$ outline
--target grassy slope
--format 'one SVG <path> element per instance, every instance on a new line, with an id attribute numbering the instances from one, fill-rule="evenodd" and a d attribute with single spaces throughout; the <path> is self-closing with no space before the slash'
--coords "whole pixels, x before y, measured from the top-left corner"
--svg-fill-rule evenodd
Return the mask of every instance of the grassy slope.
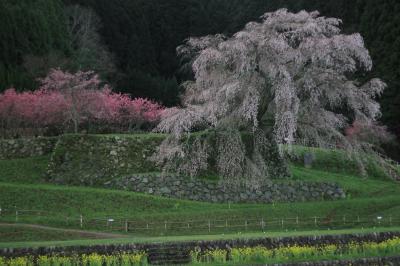
<path id="1" fill-rule="evenodd" d="M 64 216 L 72 216 L 76 222 L 74 226 L 76 227 L 79 214 L 83 214 L 86 219 L 111 217 L 116 218 L 128 218 L 132 221 L 146 221 L 162 223 L 164 220 L 175 221 L 203 220 L 207 219 L 216 220 L 223 220 L 227 219 L 230 221 L 244 219 L 267 219 L 299 216 L 300 218 L 317 216 L 322 217 L 329 217 L 334 215 L 341 218 L 345 214 L 349 221 L 359 215 L 363 217 L 370 216 L 375 217 L 379 215 L 392 216 L 393 223 L 400 222 L 400 212 L 396 211 L 400 207 L 399 187 L 388 181 L 389 185 L 382 181 L 376 180 L 360 180 L 357 184 L 356 177 L 349 177 L 349 180 L 343 181 L 344 187 L 350 189 L 354 196 L 350 199 L 337 201 L 321 202 L 288 203 L 270 204 L 232 204 L 229 209 L 228 204 L 213 204 L 162 198 L 129 192 L 77 187 L 67 187 L 48 185 L 29 185 L 0 183 L 0 196 L 3 206 L 19 206 L 27 209 L 46 210 L 54 213 L 41 218 L 21 217 L 19 221 L 48 224 L 58 226 L 67 226 Z M 305 178 L 302 172 L 312 176 L 310 178 L 321 178 L 318 171 L 299 169 L 295 168 L 295 175 Z M 173 234 L 189 233 L 189 232 L 170 229 L 166 232 L 159 230 L 152 230 L 143 234 L 150 235 Z M 206 234 L 206 228 L 198 228 L 188 231 L 193 234 Z M 312 220 L 309 219 L 307 224 L 301 225 L 298 230 L 313 228 Z M 101 228 L 96 225 L 84 225 L 88 229 L 105 229 L 103 223 Z M 14 213 L 8 218 L 3 216 L 3 220 L 14 221 Z M 269 230 L 280 230 L 279 225 L 269 226 Z M 224 233 L 225 229 L 217 230 L 213 229 L 213 233 Z M 231 230 L 243 230 L 243 228 L 232 228 Z M 372 195 L 379 192 L 379 196 Z M 346 226 L 351 226 L 348 222 Z M 372 217 L 369 221 L 373 221 Z"/>
<path id="2" fill-rule="evenodd" d="M 16 205 L 20 208 L 45 210 L 50 211 L 56 211 L 67 214 L 75 214 L 81 212 L 88 214 L 96 213 L 101 214 L 113 213 L 145 215 L 154 214 L 159 214 L 165 212 L 172 213 L 176 212 L 207 211 L 216 209 L 227 210 L 228 204 L 215 204 L 195 202 L 173 199 L 168 199 L 132 192 L 113 190 L 82 187 L 72 187 L 43 184 L 30 184 L 10 183 L 0 182 L 0 196 L 3 207 L 12 207 Z M 295 179 L 319 181 L 334 181 L 339 183 L 347 192 L 351 194 L 351 200 L 355 202 L 370 201 L 375 201 L 379 202 L 381 198 L 393 197 L 395 198 L 399 195 L 400 189 L 399 185 L 390 181 L 385 181 L 369 179 L 362 179 L 358 177 L 332 174 L 315 170 L 293 167 L 293 173 Z M 231 210 L 258 208 L 268 208 L 274 206 L 271 204 L 231 204 Z M 350 200 L 343 200 L 332 202 L 321 202 L 325 205 L 339 205 Z M 275 204 L 275 209 L 281 209 L 277 206 L 294 205 L 292 203 L 287 204 Z M 301 205 L 308 205 L 308 203 L 294 203 Z"/>
<path id="3" fill-rule="evenodd" d="M 0 238 L 3 243 L 4 247 L 10 246 L 8 242 L 20 241 L 27 242 L 40 240 L 45 241 L 50 241 L 56 239 L 61 241 L 66 240 L 95 239 L 100 237 L 93 235 L 82 233 L 72 232 L 57 230 L 49 230 L 38 228 L 31 228 L 27 227 L 17 226 L 4 225 L 0 224 Z M 0 243 L 0 247 L 2 246 Z"/>
<path id="4" fill-rule="evenodd" d="M 324 158 L 314 166 L 319 170 L 302 168 L 298 163 L 292 169 L 294 179 L 318 181 L 329 181 L 338 182 L 347 192 L 349 198 L 344 200 L 331 202 L 286 203 L 276 204 L 232 204 L 228 208 L 228 204 L 213 204 L 161 198 L 130 192 L 78 187 L 57 186 L 42 184 L 42 176 L 46 169 L 48 157 L 0 161 L 0 203 L 2 208 L 14 211 L 14 205 L 19 209 L 43 210 L 51 212 L 40 218 L 34 218 L 27 216 L 20 216 L 20 220 L 26 222 L 39 223 L 65 227 L 74 227 L 78 225 L 64 222 L 67 215 L 76 219 L 83 213 L 85 219 L 110 217 L 117 218 L 128 218 L 134 221 L 180 221 L 209 219 L 214 220 L 227 220 L 294 217 L 329 217 L 346 215 L 348 220 L 358 215 L 376 217 L 377 215 L 392 216 L 394 223 L 400 223 L 400 185 L 389 180 L 383 179 L 381 175 L 365 179 L 355 175 L 351 164 L 344 165 L 341 169 L 343 161 L 336 151 L 329 160 L 329 152 L 323 151 L 318 158 Z M 14 212 L 8 217 L 4 217 L 4 211 L 0 221 L 11 221 L 15 219 Z M 206 228 L 189 230 L 193 234 L 205 234 Z M 167 234 L 178 234 L 189 233 L 170 229 Z M 166 233 L 156 230 L 144 234 L 162 235 Z M 310 229 L 310 224 L 301 225 L 296 229 Z M 94 225 L 84 225 L 88 229 L 100 229 Z M 211 233 L 229 233 L 224 229 L 214 231 Z M 272 230 L 279 230 L 279 225 L 268 228 Z M 327 167 L 332 172 L 321 171 Z M 233 228 L 237 231 L 243 228 Z"/>
<path id="5" fill-rule="evenodd" d="M 215 204 L 163 198 L 131 192 L 77 187 L 68 187 L 48 185 L 29 185 L 0 183 L 0 195 L 4 208 L 16 206 L 20 209 L 37 210 L 43 210 L 68 215 L 102 216 L 113 215 L 117 217 L 134 217 L 139 218 L 154 217 L 165 218 L 202 217 L 206 212 L 209 218 L 214 217 L 229 216 L 233 217 L 243 214 L 255 216 L 270 216 L 289 217 L 310 215 L 314 216 L 316 212 L 323 214 L 335 209 L 339 214 L 347 212 L 346 208 L 354 212 L 357 208 L 366 207 L 366 209 L 358 209 L 357 214 L 375 214 L 385 209 L 399 206 L 400 199 L 397 195 L 389 194 L 383 197 L 354 198 L 347 200 L 320 202 L 263 204 L 231 204 L 229 209 L 227 204 Z M 390 190 L 396 189 L 391 186 Z"/>
<path id="6" fill-rule="evenodd" d="M 371 177 L 367 178 L 351 175 L 341 174 L 328 172 L 319 170 L 309 169 L 302 167 L 296 166 L 292 167 L 293 178 L 298 180 L 311 181 L 326 181 L 338 183 L 341 187 L 345 189 L 348 198 L 357 198 L 364 197 L 366 198 L 371 197 L 375 198 L 384 197 L 390 195 L 396 195 L 400 190 L 400 185 L 389 180 L 375 179 Z"/>

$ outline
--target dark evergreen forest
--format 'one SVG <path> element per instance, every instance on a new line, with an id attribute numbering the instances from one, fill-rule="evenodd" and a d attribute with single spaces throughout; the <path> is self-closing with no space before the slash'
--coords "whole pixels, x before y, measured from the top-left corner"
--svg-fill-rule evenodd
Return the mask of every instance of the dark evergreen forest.
<path id="1" fill-rule="evenodd" d="M 400 2 L 395 0 L 216 0 L 17 0 L 0 0 L 0 91 L 12 86 L 18 89 L 35 89 L 37 77 L 44 76 L 50 67 L 60 67 L 71 70 L 93 69 L 98 72 L 119 91 L 129 93 L 133 96 L 144 96 L 158 101 L 168 106 L 179 104 L 179 83 L 190 75 L 180 70 L 179 60 L 176 56 L 175 50 L 187 37 L 219 33 L 231 34 L 243 27 L 246 22 L 258 19 L 263 13 L 285 7 L 292 11 L 307 10 L 319 10 L 322 15 L 342 18 L 344 33 L 361 32 L 372 55 L 375 65 L 372 73 L 368 73 L 368 77 L 379 76 L 389 85 L 380 101 L 383 109 L 382 121 L 394 132 L 400 135 L 400 15 Z M 78 20 L 87 16 L 78 16 L 69 7 L 76 4 L 82 5 L 96 13 L 97 17 L 88 29 L 90 39 L 81 39 L 80 32 L 70 25 L 86 25 Z"/>

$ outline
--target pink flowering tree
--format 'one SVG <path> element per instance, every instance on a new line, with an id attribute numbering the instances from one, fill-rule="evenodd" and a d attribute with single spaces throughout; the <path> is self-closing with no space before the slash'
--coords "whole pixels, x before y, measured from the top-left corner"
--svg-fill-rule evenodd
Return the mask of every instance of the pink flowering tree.
<path id="1" fill-rule="evenodd" d="M 127 94 L 114 93 L 108 85 L 102 85 L 97 75 L 92 72 L 78 72 L 73 74 L 56 69 L 52 69 L 46 78 L 41 80 L 42 84 L 40 88 L 33 92 L 17 92 L 13 89 L 9 89 L 0 95 L 0 124 L 3 131 L 14 130 L 13 136 L 19 129 L 30 128 L 38 130 L 43 129 L 54 129 L 58 132 L 68 131 L 71 125 L 76 134 L 81 128 L 85 126 L 90 131 L 101 132 L 105 130 L 109 132 L 122 131 L 128 131 L 140 129 L 143 125 L 154 127 L 158 122 L 164 109 L 161 105 L 147 99 L 138 98 L 132 99 Z"/>
<path id="2" fill-rule="evenodd" d="M 32 93 L 35 97 L 35 100 L 33 101 L 34 107 L 34 118 L 38 124 L 37 126 L 44 128 L 49 127 L 56 128 L 61 132 L 67 121 L 67 117 L 70 106 L 63 95 L 57 91 L 38 90 Z"/>
<path id="3" fill-rule="evenodd" d="M 29 129 L 33 135 L 33 133 L 37 134 L 47 128 L 56 128 L 61 131 L 66 121 L 67 113 L 69 106 L 64 97 L 59 92 L 51 91 L 39 90 L 32 92 L 23 92 L 19 93 L 12 89 L 8 89 L 2 94 L 0 94 L 0 123 L 1 123 L 4 135 L 6 135 L 6 131 L 15 136 L 23 131 Z"/>
<path id="4" fill-rule="evenodd" d="M 98 76 L 93 71 L 84 72 L 80 71 L 74 74 L 68 73 L 58 69 L 52 69 L 46 78 L 41 79 L 41 90 L 48 91 L 56 91 L 62 94 L 69 106 L 68 111 L 68 118 L 73 124 L 74 132 L 78 133 L 80 124 L 84 121 L 88 119 L 90 104 L 92 101 L 93 94 L 91 90 L 99 89 L 100 83 Z"/>

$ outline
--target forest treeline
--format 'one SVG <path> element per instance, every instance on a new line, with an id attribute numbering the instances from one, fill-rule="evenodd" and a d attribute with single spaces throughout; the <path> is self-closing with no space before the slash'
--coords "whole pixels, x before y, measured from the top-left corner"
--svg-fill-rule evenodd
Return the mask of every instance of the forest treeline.
<path id="1" fill-rule="evenodd" d="M 0 0 L 0 91 L 12 86 L 18 89 L 33 89 L 37 87 L 36 78 L 45 75 L 50 68 L 59 67 L 72 71 L 77 70 L 94 70 L 101 74 L 102 78 L 113 85 L 116 90 L 136 96 L 151 98 L 167 106 L 175 105 L 179 102 L 180 82 L 190 77 L 190 73 L 182 72 L 175 50 L 188 36 L 199 36 L 218 33 L 231 34 L 241 29 L 248 21 L 257 20 L 263 13 L 285 7 L 292 11 L 307 10 L 319 10 L 322 15 L 341 18 L 343 22 L 343 30 L 348 33 L 361 32 L 375 64 L 373 72 L 366 77 L 379 76 L 389 85 L 380 101 L 383 109 L 382 121 L 390 127 L 392 131 L 400 135 L 400 15 L 400 2 L 395 0 L 257 0 L 67 0 Z M 76 3 L 86 8 L 73 8 Z"/>

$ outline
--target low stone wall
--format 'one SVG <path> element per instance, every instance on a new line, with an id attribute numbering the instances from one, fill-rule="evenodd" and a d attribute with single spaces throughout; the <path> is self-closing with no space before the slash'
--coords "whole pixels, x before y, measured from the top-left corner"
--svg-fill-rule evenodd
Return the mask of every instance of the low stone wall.
<path id="1" fill-rule="evenodd" d="M 56 143 L 58 139 L 57 137 L 51 138 L 42 138 L 32 138 L 10 139 L 0 139 L 0 160 L 11 159 L 24 158 L 36 156 L 40 156 L 48 154 L 52 152 Z"/>
<path id="2" fill-rule="evenodd" d="M 310 201 L 319 200 L 332 200 L 345 198 L 345 193 L 336 183 L 324 183 L 293 181 L 274 181 L 264 185 L 257 189 L 253 189 L 240 187 L 227 187 L 220 183 L 199 179 L 193 179 L 177 176 L 160 177 L 154 175 L 152 176 L 136 176 L 126 177 L 110 181 L 105 183 L 105 187 L 146 193 L 161 196 L 199 201 L 218 202 L 242 202 L 261 203 L 284 202 Z"/>

